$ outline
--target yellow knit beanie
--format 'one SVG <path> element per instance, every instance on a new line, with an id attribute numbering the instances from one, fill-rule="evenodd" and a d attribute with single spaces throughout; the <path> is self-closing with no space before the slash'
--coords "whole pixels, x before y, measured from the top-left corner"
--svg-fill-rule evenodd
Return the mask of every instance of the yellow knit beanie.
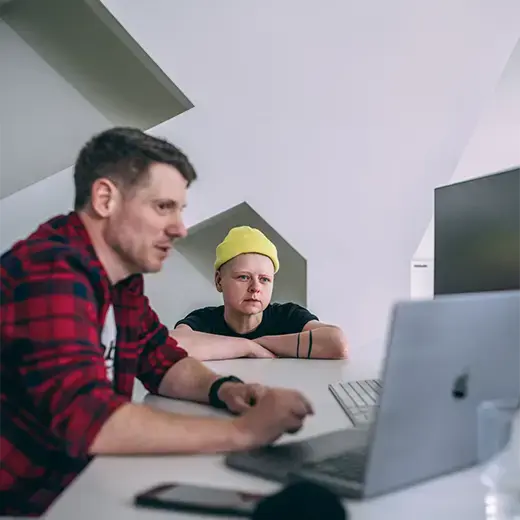
<path id="1" fill-rule="evenodd" d="M 264 255 L 270 258 L 274 264 L 275 274 L 279 269 L 279 261 L 276 247 L 260 230 L 246 226 L 240 226 L 231 229 L 223 241 L 216 247 L 216 253 L 215 270 L 217 270 L 225 263 L 241 254 L 250 253 L 255 253 Z"/>

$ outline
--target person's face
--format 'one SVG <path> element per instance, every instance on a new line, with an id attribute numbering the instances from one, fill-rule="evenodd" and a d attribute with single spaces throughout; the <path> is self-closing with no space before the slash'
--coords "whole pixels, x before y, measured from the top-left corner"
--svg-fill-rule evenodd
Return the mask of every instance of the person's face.
<path id="1" fill-rule="evenodd" d="M 252 315 L 263 311 L 271 301 L 274 277 L 274 266 L 270 258 L 259 254 L 242 254 L 222 266 L 215 276 L 216 287 L 222 293 L 225 306 L 245 315 Z"/>
<path id="2" fill-rule="evenodd" d="M 104 237 L 107 244 L 117 255 L 129 273 L 152 273 L 160 271 L 164 262 L 172 248 L 174 240 L 186 236 L 187 232 L 183 222 L 182 213 L 186 203 L 187 189 L 187 182 L 175 168 L 167 164 L 155 163 L 149 168 L 149 179 L 125 195 L 108 181 L 108 185 L 103 186 L 103 181 L 100 182 L 98 197 L 102 199 L 103 195 L 109 197 L 108 211 L 105 216 Z"/>

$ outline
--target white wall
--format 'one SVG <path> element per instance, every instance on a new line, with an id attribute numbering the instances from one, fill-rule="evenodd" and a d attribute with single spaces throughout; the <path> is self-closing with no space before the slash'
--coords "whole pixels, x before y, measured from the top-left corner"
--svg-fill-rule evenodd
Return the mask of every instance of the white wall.
<path id="1" fill-rule="evenodd" d="M 145 287 L 146 293 L 163 323 L 171 330 L 177 321 L 193 310 L 201 307 L 222 304 L 221 296 L 216 290 L 213 283 L 201 273 L 178 251 L 174 251 L 170 258 L 166 261 L 161 275 L 145 275 Z"/>
<path id="2" fill-rule="evenodd" d="M 89 103 L 6 24 L 0 18 L 0 125 L 2 129 L 0 163 L 0 196 L 4 197 L 35 182 L 45 176 L 49 176 L 73 164 L 76 155 L 83 143 L 94 133 L 111 125 L 109 121 Z"/>
<path id="3" fill-rule="evenodd" d="M 512 53 L 491 100 L 486 105 L 478 124 L 462 154 L 461 158 L 453 174 L 447 183 L 458 182 L 505 170 L 520 165 L 520 39 Z M 413 258 L 424 259 L 434 259 L 434 221 L 432 217 L 425 233 L 415 253 Z"/>
<path id="4" fill-rule="evenodd" d="M 426 3 L 404 0 L 377 4 L 340 0 L 329 0 L 326 10 L 307 0 L 249 2 L 222 0 L 217 4 L 210 2 L 151 0 L 144 12 L 140 2 L 105 0 L 104 4 L 195 104 L 195 108 L 153 130 L 183 147 L 195 163 L 201 177 L 191 191 L 186 223 L 192 225 L 245 200 L 308 260 L 308 304 L 324 320 L 342 325 L 351 339 L 353 358 L 380 354 L 390 304 L 397 298 L 409 297 L 409 262 L 431 216 L 431 190 L 451 177 L 482 110 L 489 99 L 519 35 L 520 3 L 515 0 L 470 0 Z M 163 309 L 190 288 L 179 288 L 169 267 L 155 278 L 152 304 Z M 39 192 L 17 194 L 9 212 L 1 201 L 0 214 L 16 222 L 21 207 L 32 207 Z M 57 211 L 71 204 L 71 192 L 62 192 L 63 198 L 52 204 Z"/>
<path id="5" fill-rule="evenodd" d="M 26 188 L 0 200 L 0 255 L 11 247 L 14 242 L 28 235 L 42 222 L 59 213 L 66 213 L 73 209 L 74 197 L 74 190 L 72 172 L 72 168 L 69 168 L 33 184 Z"/>

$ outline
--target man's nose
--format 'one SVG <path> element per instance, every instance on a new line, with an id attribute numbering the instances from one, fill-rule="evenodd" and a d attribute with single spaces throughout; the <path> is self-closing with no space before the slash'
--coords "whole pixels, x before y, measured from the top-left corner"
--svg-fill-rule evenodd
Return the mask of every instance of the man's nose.
<path id="1" fill-rule="evenodd" d="M 167 227 L 166 230 L 167 235 L 171 238 L 185 238 L 188 233 L 185 225 L 182 219 L 178 219 Z"/>

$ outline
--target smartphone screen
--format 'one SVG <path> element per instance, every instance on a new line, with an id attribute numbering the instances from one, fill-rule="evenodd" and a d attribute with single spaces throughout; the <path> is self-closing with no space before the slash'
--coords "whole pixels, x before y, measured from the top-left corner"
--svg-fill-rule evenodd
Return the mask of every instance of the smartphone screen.
<path id="1" fill-rule="evenodd" d="M 250 516 L 254 511 L 258 503 L 265 496 L 222 489 L 182 484 L 166 484 L 154 488 L 138 496 L 136 502 L 141 505 L 146 505 L 168 509 L 180 509 Z"/>

